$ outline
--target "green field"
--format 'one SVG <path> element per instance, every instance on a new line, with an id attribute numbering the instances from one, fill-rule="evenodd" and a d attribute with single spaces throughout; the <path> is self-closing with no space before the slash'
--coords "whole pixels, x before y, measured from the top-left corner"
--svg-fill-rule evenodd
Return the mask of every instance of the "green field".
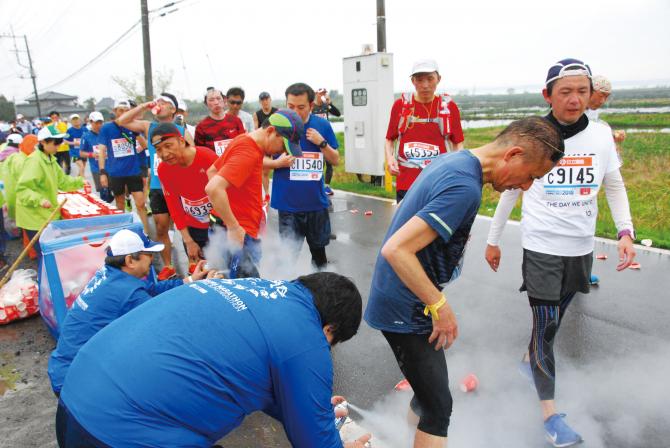
<path id="1" fill-rule="evenodd" d="M 670 248 L 670 134 L 656 133 L 630 133 L 623 145 L 622 153 L 624 162 L 622 173 L 626 184 L 638 240 L 651 238 L 654 247 Z M 382 188 L 359 182 L 355 175 L 344 172 L 343 161 L 335 170 L 332 186 L 338 189 L 377 196 L 395 198 L 394 193 L 389 194 Z M 616 238 L 616 230 L 602 190 L 599 197 L 599 211 L 596 233 L 598 237 Z M 465 136 L 466 148 L 473 148 L 492 141 L 501 128 L 466 129 Z M 488 186 L 484 188 L 480 213 L 489 216 L 493 215 L 500 194 Z M 512 214 L 513 219 L 520 219 L 520 209 L 518 203 Z M 344 156 L 343 136 L 340 132 L 338 136 L 342 156 Z"/>

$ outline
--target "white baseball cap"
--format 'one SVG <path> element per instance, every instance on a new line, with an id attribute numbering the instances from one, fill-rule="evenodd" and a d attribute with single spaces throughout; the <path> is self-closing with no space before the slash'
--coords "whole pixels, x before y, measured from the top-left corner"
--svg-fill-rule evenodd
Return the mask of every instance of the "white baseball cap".
<path id="1" fill-rule="evenodd" d="M 72 114 L 69 116 L 69 120 L 72 120 L 76 118 L 76 119 L 80 119 L 80 118 L 79 114 L 74 113 L 76 114 Z"/>
<path id="2" fill-rule="evenodd" d="M 90 122 L 91 121 L 96 122 L 100 121 L 104 121 L 104 118 L 101 112 L 97 111 L 94 111 L 90 113 L 88 118 Z"/>
<path id="3" fill-rule="evenodd" d="M 107 255 L 112 256 L 119 256 L 128 255 L 140 252 L 161 252 L 164 248 L 164 244 L 151 241 L 142 231 L 142 235 L 138 232 L 127 229 L 122 229 L 115 234 L 111 239 L 107 251 Z"/>
<path id="4" fill-rule="evenodd" d="M 66 138 L 67 133 L 61 133 L 56 129 L 54 125 L 50 125 L 44 127 L 40 129 L 37 135 L 38 141 L 42 141 L 48 139 Z"/>
<path id="5" fill-rule="evenodd" d="M 611 83 L 605 76 L 601 75 L 597 75 L 592 78 L 593 90 L 595 91 L 599 91 L 603 93 L 610 94 L 612 91 L 612 87 Z"/>
<path id="6" fill-rule="evenodd" d="M 25 116 L 21 114 L 17 114 L 16 119 L 19 120 L 23 119 L 24 117 Z"/>
<path id="7" fill-rule="evenodd" d="M 188 111 L 188 107 L 185 101 L 184 100 L 180 98 L 178 101 L 177 109 L 179 109 L 185 111 L 185 112 Z"/>
<path id="8" fill-rule="evenodd" d="M 419 73 L 427 73 L 438 72 L 439 74 L 439 69 L 438 65 L 436 61 L 432 59 L 422 59 L 415 62 L 414 63 L 412 68 L 411 75 L 412 76 Z"/>
<path id="9" fill-rule="evenodd" d="M 130 103 L 128 99 L 119 99 L 117 100 L 116 100 L 114 105 L 114 109 L 121 107 L 130 109 L 131 107 Z"/>
<path id="10" fill-rule="evenodd" d="M 16 145 L 20 145 L 23 140 L 23 136 L 17 133 L 15 133 L 7 136 L 7 142 Z"/>

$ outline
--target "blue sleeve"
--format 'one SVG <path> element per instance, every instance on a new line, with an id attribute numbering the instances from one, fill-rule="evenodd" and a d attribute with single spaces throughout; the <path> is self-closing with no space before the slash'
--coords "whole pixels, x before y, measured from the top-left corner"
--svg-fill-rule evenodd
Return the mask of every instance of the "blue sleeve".
<path id="1" fill-rule="evenodd" d="M 92 148 L 89 142 L 89 140 L 88 133 L 84 133 L 84 134 L 81 139 L 80 147 L 80 151 L 88 152 L 92 152 Z"/>
<path id="2" fill-rule="evenodd" d="M 148 285 L 148 291 L 151 296 L 155 296 L 174 288 L 175 288 L 184 284 L 184 281 L 181 279 L 171 279 L 169 280 L 159 281 Z"/>
<path id="3" fill-rule="evenodd" d="M 449 240 L 453 234 L 461 225 L 465 219 L 470 217 L 476 210 L 479 206 L 481 198 L 479 190 L 467 184 L 458 184 L 445 187 L 440 191 L 435 189 L 430 193 L 432 197 L 424 207 L 420 210 L 415 215 L 424 221 L 440 235 L 445 242 Z"/>
<path id="4" fill-rule="evenodd" d="M 293 446 L 304 447 L 339 448 L 343 446 L 334 422 L 335 418 L 334 411 L 330 401 L 332 394 L 333 370 L 329 351 L 324 346 L 313 350 L 308 350 L 285 361 L 273 371 L 273 380 L 276 404 L 271 413 L 278 412 L 289 440 Z"/>
<path id="5" fill-rule="evenodd" d="M 334 149 L 338 149 L 339 145 L 336 136 L 330 123 L 326 122 L 324 128 L 324 134 L 321 135 L 327 140 L 327 141 L 330 146 Z"/>

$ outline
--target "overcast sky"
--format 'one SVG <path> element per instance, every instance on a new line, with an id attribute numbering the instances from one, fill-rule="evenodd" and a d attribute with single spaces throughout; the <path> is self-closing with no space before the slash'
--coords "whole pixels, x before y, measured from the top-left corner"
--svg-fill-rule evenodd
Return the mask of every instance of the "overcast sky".
<path id="1" fill-rule="evenodd" d="M 619 87 L 635 85 L 670 85 L 670 0 L 567 0 L 549 1 L 527 0 L 386 0 L 388 51 L 394 54 L 394 82 L 396 92 L 411 88 L 408 73 L 415 58 L 428 57 L 438 60 L 443 78 L 440 89 L 456 93 L 464 89 L 479 92 L 502 91 L 511 86 L 520 91 L 539 89 L 551 63 L 566 57 L 578 57 L 590 64 L 595 74 L 606 74 Z M 374 0 L 236 0 L 186 0 L 177 5 L 178 11 L 151 21 L 152 58 L 154 70 L 173 71 L 172 93 L 192 99 L 200 97 L 208 85 L 226 88 L 241 84 L 249 98 L 255 98 L 264 89 L 279 99 L 287 85 L 301 80 L 317 87 L 342 90 L 342 58 L 359 54 L 364 43 L 376 44 L 376 9 Z M 143 87 L 142 33 L 139 25 L 103 58 L 66 82 L 53 86 L 83 66 L 132 26 L 140 17 L 140 0 L 60 0 L 51 2 L 28 0 L 0 0 L 0 33 L 9 33 L 12 25 L 16 34 L 27 34 L 35 66 L 39 91 L 53 90 L 85 98 L 120 97 L 121 90 L 111 79 L 112 75 L 135 80 Z M 0 93 L 20 101 L 33 92 L 30 80 L 17 77 L 28 73 L 17 64 L 11 39 L 0 39 Z M 149 9 L 161 8 L 168 0 L 149 0 Z"/>

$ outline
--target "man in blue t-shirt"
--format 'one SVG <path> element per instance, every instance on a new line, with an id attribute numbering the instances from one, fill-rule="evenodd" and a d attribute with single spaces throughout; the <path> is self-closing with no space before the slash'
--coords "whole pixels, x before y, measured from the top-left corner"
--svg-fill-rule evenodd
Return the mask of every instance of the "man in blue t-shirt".
<path id="1" fill-rule="evenodd" d="M 145 232 L 148 232 L 148 222 L 145 204 L 146 200 L 144 192 L 139 160 L 136 147 L 136 133 L 129 129 L 122 126 L 119 122 L 119 117 L 130 109 L 130 100 L 121 100 L 116 102 L 113 111 L 116 119 L 103 125 L 100 132 L 99 157 L 99 164 L 101 179 L 101 186 L 110 188 L 114 196 L 116 205 L 119 210 L 125 210 L 126 193 L 130 193 L 134 199 L 138 214 L 143 224 Z"/>
<path id="2" fill-rule="evenodd" d="M 73 304 L 61 326 L 58 343 L 49 360 L 48 372 L 54 393 L 58 396 L 70 365 L 79 350 L 90 338 L 107 325 L 154 296 L 183 284 L 205 278 L 208 273 L 202 269 L 203 263 L 198 265 L 193 273 L 187 278 L 156 282 L 152 282 L 146 279 L 151 269 L 153 254 L 162 250 L 163 245 L 152 241 L 140 232 L 123 229 L 115 234 L 110 241 L 104 265 L 89 282 Z"/>
<path id="3" fill-rule="evenodd" d="M 389 228 L 375 266 L 365 318 L 370 326 L 382 331 L 393 351 L 401 370 L 411 385 L 414 393 L 410 408 L 419 417 L 414 446 L 438 447 L 445 446 L 452 406 L 446 361 L 443 351 L 451 345 L 458 335 L 456 318 L 441 289 L 460 274 L 462 256 L 481 201 L 482 184 L 489 183 L 498 191 L 515 188 L 528 189 L 534 180 L 546 174 L 563 155 L 563 140 L 557 129 L 544 118 L 532 117 L 513 122 L 493 142 L 473 150 L 442 155 L 424 169 L 399 206 Z"/>
<path id="4" fill-rule="evenodd" d="M 333 375 L 330 347 L 354 336 L 360 324 L 362 301 L 356 286 L 347 278 L 333 273 L 315 273 L 290 281 L 273 281 L 254 278 L 231 280 L 206 280 L 174 289 L 148 301 L 104 328 L 81 349 L 70 367 L 61 394 L 56 420 L 60 447 L 77 446 L 76 441 L 85 440 L 93 446 L 210 447 L 240 424 L 252 412 L 261 411 L 281 421 L 293 447 L 342 447 L 331 402 Z M 368 436 L 345 446 L 363 448 Z"/>
<path id="5" fill-rule="evenodd" d="M 80 116 L 77 114 L 72 114 L 69 118 L 71 125 L 67 130 L 67 136 L 64 142 L 69 145 L 70 159 L 77 164 L 79 175 L 83 177 L 86 164 L 86 159 L 81 158 L 80 155 L 81 139 L 86 131 L 86 127 L 82 125 Z"/>
<path id="6" fill-rule="evenodd" d="M 271 207 L 278 210 L 280 236 L 295 243 L 294 257 L 296 258 L 304 240 L 306 240 L 311 253 L 313 265 L 318 269 L 324 269 L 327 264 L 325 247 L 329 244 L 331 231 L 328 209 L 329 203 L 324 187 L 323 175 L 324 159 L 333 165 L 339 165 L 338 143 L 330 123 L 326 120 L 311 113 L 315 98 L 315 91 L 305 83 L 296 83 L 287 88 L 285 94 L 288 108 L 295 111 L 304 122 L 305 131 L 300 143 L 304 155 L 295 159 L 290 167 L 275 169 L 273 177 L 271 203 Z"/>
<path id="7" fill-rule="evenodd" d="M 163 92 L 156 100 L 140 104 L 126 112 L 118 118 L 118 123 L 139 134 L 143 135 L 146 140 L 149 153 L 149 194 L 150 206 L 156 229 L 156 239 L 164 244 L 165 248 L 161 254 L 164 266 L 157 276 L 162 281 L 177 274 L 172 264 L 171 244 L 169 236 L 169 231 L 171 220 L 167 204 L 157 172 L 160 159 L 156 154 L 156 150 L 152 144 L 149 137 L 151 132 L 158 123 L 173 122 L 178 102 L 174 95 Z M 184 126 L 176 126 L 189 143 L 194 146 L 192 136 L 185 132 Z M 144 113 L 149 111 L 154 115 L 155 121 L 142 120 Z"/>
<path id="8" fill-rule="evenodd" d="M 101 141 L 100 132 L 104 122 L 104 117 L 100 112 L 94 111 L 89 114 L 90 129 L 83 134 L 81 138 L 81 143 L 79 153 L 79 158 L 83 160 L 90 160 L 90 170 L 93 178 L 96 191 L 100 192 L 102 188 L 100 181 L 99 165 L 98 161 L 99 149 L 98 145 L 102 143 Z"/>

